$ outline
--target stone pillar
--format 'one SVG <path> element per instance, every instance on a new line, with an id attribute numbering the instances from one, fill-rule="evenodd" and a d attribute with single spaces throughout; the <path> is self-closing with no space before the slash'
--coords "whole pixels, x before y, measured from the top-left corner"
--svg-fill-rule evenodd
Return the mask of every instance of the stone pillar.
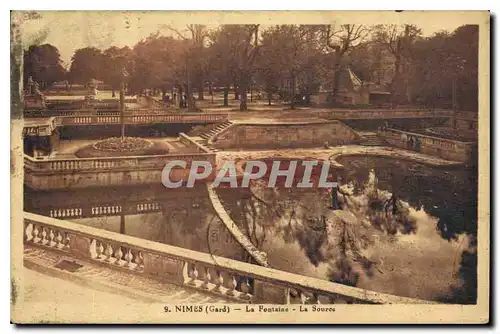
<path id="1" fill-rule="evenodd" d="M 59 148 L 59 129 L 55 129 L 50 136 L 49 140 L 50 142 L 50 150 L 49 154 L 55 152 L 57 152 Z"/>
<path id="2" fill-rule="evenodd" d="M 91 254 L 90 250 L 91 240 L 88 238 L 83 236 L 77 235 L 76 236 L 75 234 L 70 236 L 70 240 L 69 244 L 70 248 L 70 253 L 76 257 L 85 259 L 89 259 L 91 258 Z"/>
<path id="3" fill-rule="evenodd" d="M 179 260 L 166 257 L 154 254 L 143 252 L 144 264 L 144 273 L 167 281 L 176 284 L 183 284 L 184 282 L 183 270 L 184 266 L 184 261 Z"/>
<path id="4" fill-rule="evenodd" d="M 289 288 L 282 286 L 266 282 L 255 280 L 254 283 L 254 302 L 262 304 L 290 304 L 289 292 Z"/>
<path id="5" fill-rule="evenodd" d="M 122 212 L 120 215 L 120 233 L 122 234 L 126 234 L 126 229 L 125 218 L 125 214 Z M 122 206 L 123 207 L 124 207 L 123 203 Z"/>

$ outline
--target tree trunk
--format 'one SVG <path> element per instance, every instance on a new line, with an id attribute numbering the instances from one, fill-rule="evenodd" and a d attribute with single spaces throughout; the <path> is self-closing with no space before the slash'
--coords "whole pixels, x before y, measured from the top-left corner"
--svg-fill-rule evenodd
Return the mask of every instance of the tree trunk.
<path id="1" fill-rule="evenodd" d="M 203 87 L 204 89 L 203 83 L 200 83 L 197 88 L 198 96 L 198 100 L 200 101 L 204 100 L 204 96 Z"/>
<path id="2" fill-rule="evenodd" d="M 187 89 L 187 96 L 188 110 L 189 112 L 193 112 L 196 111 L 195 101 L 193 95 L 191 82 L 192 81 L 188 80 Z"/>
<path id="3" fill-rule="evenodd" d="M 240 95 L 241 93 L 240 100 L 240 111 L 246 111 L 248 110 L 248 106 L 247 104 L 248 100 L 247 95 L 247 89 L 246 85 L 240 87 Z"/>
<path id="4" fill-rule="evenodd" d="M 396 55 L 395 57 L 394 74 L 391 83 L 391 92 L 394 91 L 400 76 L 401 61 L 401 57 L 400 55 Z"/>
<path id="5" fill-rule="evenodd" d="M 228 99 L 229 89 L 228 87 L 224 87 L 223 98 L 224 102 L 223 103 L 224 106 L 228 106 Z"/>
<path id="6" fill-rule="evenodd" d="M 336 96 L 337 97 L 339 89 L 340 70 L 340 64 L 341 63 L 337 62 L 334 64 L 333 71 L 333 82 L 332 97 L 333 97 L 335 101 Z"/>
<path id="7" fill-rule="evenodd" d="M 292 110 L 295 109 L 295 98 L 296 92 L 295 94 L 296 86 L 296 81 L 294 76 L 292 76 L 292 85 L 291 90 L 292 90 L 291 94 L 290 107 Z"/>

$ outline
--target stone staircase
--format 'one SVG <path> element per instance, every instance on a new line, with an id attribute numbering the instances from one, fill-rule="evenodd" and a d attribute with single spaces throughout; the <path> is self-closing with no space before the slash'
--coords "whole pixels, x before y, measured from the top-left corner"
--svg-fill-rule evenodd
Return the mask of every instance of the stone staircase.
<path id="1" fill-rule="evenodd" d="M 387 143 L 374 132 L 360 132 L 361 138 L 359 144 L 363 146 L 387 146 Z"/>
<path id="2" fill-rule="evenodd" d="M 226 121 L 222 123 L 221 123 L 211 130 L 207 132 L 200 134 L 198 139 L 195 139 L 198 143 L 206 146 L 208 143 L 208 141 L 211 137 L 216 135 L 220 133 L 233 124 L 231 121 Z M 218 151 L 217 149 L 213 149 L 211 150 Z"/>

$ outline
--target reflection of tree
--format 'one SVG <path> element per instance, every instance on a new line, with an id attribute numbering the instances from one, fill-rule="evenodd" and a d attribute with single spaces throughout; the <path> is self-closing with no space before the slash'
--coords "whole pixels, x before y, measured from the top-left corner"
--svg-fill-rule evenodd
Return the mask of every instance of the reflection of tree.
<path id="1" fill-rule="evenodd" d="M 374 230 L 381 235 L 395 236 L 399 234 L 415 233 L 417 228 L 416 221 L 410 214 L 410 207 L 419 208 L 438 219 L 436 227 L 441 236 L 447 240 L 456 239 L 464 233 L 474 238 L 476 234 L 476 171 L 449 171 L 429 168 L 419 164 L 382 158 L 355 157 L 341 159 L 346 169 L 341 179 L 345 182 L 340 189 L 346 196 L 339 196 L 343 211 L 353 213 L 356 223 L 346 223 L 332 216 L 329 194 L 318 189 L 284 189 L 279 187 L 271 189 L 256 185 L 236 195 L 234 188 L 223 196 L 225 205 L 232 217 L 258 247 L 264 247 L 271 234 L 280 235 L 287 244 L 297 242 L 312 265 L 318 266 L 321 262 L 328 264 L 328 278 L 332 281 L 344 284 L 356 285 L 361 274 L 373 276 L 377 269 L 377 259 L 371 259 L 363 255 L 364 250 L 373 243 Z M 464 283 L 461 288 L 453 288 L 446 301 L 461 302 L 473 302 L 476 297 L 476 254 L 474 248 L 470 248 L 462 254 L 459 273 Z M 370 175 L 370 169 L 374 170 L 375 177 Z"/>
<path id="2" fill-rule="evenodd" d="M 475 304 L 477 301 L 477 241 L 476 237 L 471 237 L 469 244 L 469 249 L 465 250 L 461 255 L 460 268 L 458 272 L 458 275 L 462 282 L 461 286 L 455 286 L 450 289 L 450 293 L 446 295 L 440 296 L 437 298 L 440 302 L 459 304 Z"/>
<path id="3" fill-rule="evenodd" d="M 477 158 L 473 158 L 469 169 L 451 171 L 427 168 L 418 164 L 399 161 L 394 159 L 370 158 L 342 158 L 342 163 L 348 171 L 354 170 L 353 175 L 363 178 L 362 174 L 368 175 L 368 168 L 374 168 L 376 174 L 379 181 L 379 188 L 397 193 L 399 198 L 407 202 L 411 207 L 420 208 L 430 215 L 437 218 L 436 229 L 445 240 L 457 240 L 460 235 L 467 234 L 472 240 L 472 246 L 463 252 L 459 272 L 464 285 L 460 288 L 452 287 L 451 296 L 445 297 L 443 301 L 459 303 L 474 303 L 477 295 L 476 289 L 477 285 L 477 254 L 475 248 L 477 229 L 477 168 L 476 164 Z M 411 228 L 412 222 L 401 221 L 403 229 Z"/>
<path id="4" fill-rule="evenodd" d="M 266 240 L 271 229 L 282 216 L 282 208 L 279 202 L 280 194 L 273 188 L 267 188 L 257 183 L 253 183 L 249 188 L 242 191 L 235 197 L 235 190 L 227 191 L 221 189 L 217 191 L 231 217 L 239 226 L 255 247 L 260 248 Z"/>
<path id="5" fill-rule="evenodd" d="M 373 168 L 378 179 L 379 188 L 397 194 L 399 199 L 406 201 L 411 207 L 421 208 L 430 215 L 438 218 L 438 230 L 444 239 L 448 240 L 455 239 L 462 233 L 475 234 L 477 228 L 476 224 L 477 216 L 476 206 L 477 198 L 477 171 L 473 170 L 450 171 L 427 168 L 418 164 L 398 161 L 393 159 L 377 158 L 341 158 L 346 170 L 356 170 L 356 177 L 366 178 L 360 174 L 368 175 L 369 168 Z"/>

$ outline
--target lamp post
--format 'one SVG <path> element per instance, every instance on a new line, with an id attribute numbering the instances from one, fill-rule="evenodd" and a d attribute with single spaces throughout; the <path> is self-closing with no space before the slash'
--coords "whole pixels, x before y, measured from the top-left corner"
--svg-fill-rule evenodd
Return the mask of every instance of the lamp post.
<path id="1" fill-rule="evenodd" d="M 124 84 L 125 79 L 128 75 L 128 74 L 125 69 L 123 69 L 122 74 L 122 76 L 120 84 L 120 114 L 121 134 L 121 139 L 124 140 L 125 134 L 124 112 L 125 110 L 125 82 Z"/>

